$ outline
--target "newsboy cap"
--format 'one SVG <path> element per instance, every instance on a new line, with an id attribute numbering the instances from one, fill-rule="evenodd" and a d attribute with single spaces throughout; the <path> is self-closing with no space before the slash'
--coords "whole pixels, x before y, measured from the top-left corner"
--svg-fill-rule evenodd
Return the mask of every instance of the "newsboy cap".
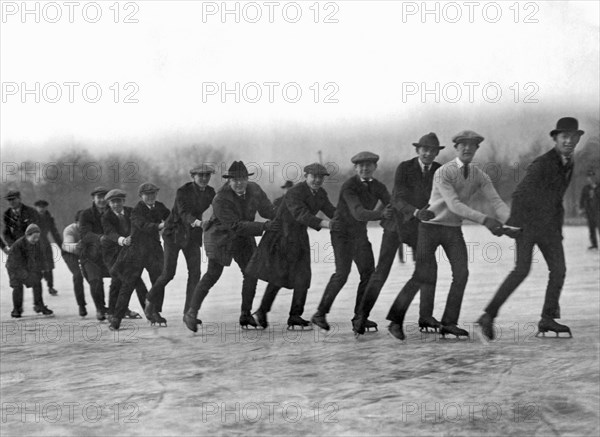
<path id="1" fill-rule="evenodd" d="M 138 195 L 145 194 L 149 194 L 158 192 L 160 190 L 155 184 L 148 182 L 141 184 L 138 190 Z"/>
<path id="2" fill-rule="evenodd" d="M 215 169 L 212 165 L 203 163 L 194 167 L 189 171 L 190 175 L 201 174 L 213 174 L 215 173 Z"/>
<path id="3" fill-rule="evenodd" d="M 572 117 L 565 117 L 558 120 L 556 128 L 550 132 L 550 136 L 554 136 L 559 133 L 564 132 L 577 132 L 578 135 L 582 135 L 585 133 L 583 130 L 579 130 L 578 124 L 578 120 Z"/>
<path id="4" fill-rule="evenodd" d="M 105 200 L 108 201 L 119 198 L 125 199 L 126 197 L 126 192 L 122 190 L 118 189 L 111 189 L 105 196 Z"/>
<path id="5" fill-rule="evenodd" d="M 366 151 L 364 151 L 357 154 L 350 159 L 353 164 L 357 164 L 363 162 L 370 162 L 377 163 L 379 159 L 379 155 Z"/>
<path id="6" fill-rule="evenodd" d="M 284 189 L 290 188 L 294 185 L 292 181 L 291 180 L 287 180 L 281 188 Z"/>
<path id="7" fill-rule="evenodd" d="M 50 204 L 45 200 L 41 199 L 39 200 L 37 200 L 34 204 L 34 206 L 46 207 Z"/>
<path id="8" fill-rule="evenodd" d="M 452 139 L 452 141 L 456 144 L 466 141 L 473 141 L 479 143 L 483 142 L 484 141 L 484 137 L 477 133 L 473 131 L 469 130 L 464 130 L 455 135 Z"/>
<path id="9" fill-rule="evenodd" d="M 94 189 L 91 193 L 90 192 L 91 196 L 100 195 L 106 195 L 106 192 L 107 194 L 109 190 L 106 188 L 102 186 L 99 186 L 95 188 Z"/>
<path id="10" fill-rule="evenodd" d="M 255 173 L 249 173 L 243 161 L 234 161 L 229 168 L 226 174 L 223 174 L 222 177 L 227 179 L 232 178 L 242 178 L 250 176 Z"/>
<path id="11" fill-rule="evenodd" d="M 20 192 L 17 190 L 9 190 L 5 196 L 5 199 L 10 200 L 12 200 L 16 198 L 20 198 Z"/>
<path id="12" fill-rule="evenodd" d="M 31 224 L 26 228 L 25 235 L 28 236 L 35 233 L 41 233 L 41 231 L 38 225 L 36 224 Z"/>
<path id="13" fill-rule="evenodd" d="M 439 149 L 443 149 L 446 147 L 444 146 L 440 146 L 440 143 L 436 134 L 432 132 L 429 133 L 421 137 L 419 141 L 416 143 L 412 143 L 413 146 L 418 147 L 430 147 Z"/>
<path id="14" fill-rule="evenodd" d="M 326 167 L 318 163 L 313 163 L 304 167 L 304 173 L 307 174 L 311 174 L 316 176 L 320 175 L 324 176 L 328 176 L 331 174 L 327 171 Z"/>

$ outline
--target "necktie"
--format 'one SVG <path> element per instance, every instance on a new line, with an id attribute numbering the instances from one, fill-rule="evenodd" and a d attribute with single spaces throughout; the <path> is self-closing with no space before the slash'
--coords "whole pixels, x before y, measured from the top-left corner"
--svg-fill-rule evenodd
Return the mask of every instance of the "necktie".
<path id="1" fill-rule="evenodd" d="M 129 228 L 127 225 L 124 215 L 124 213 L 119 213 L 118 216 L 120 224 L 121 230 L 122 230 L 124 234 L 128 235 L 129 233 Z"/>
<path id="2" fill-rule="evenodd" d="M 565 176 L 567 181 L 570 180 L 571 175 L 573 168 L 573 163 L 571 157 L 565 157 Z"/>
<path id="3" fill-rule="evenodd" d="M 463 175 L 464 179 L 467 179 L 469 174 L 469 171 L 468 164 L 464 164 L 463 167 Z"/>
<path id="4" fill-rule="evenodd" d="M 423 179 L 428 182 L 430 175 L 429 165 L 425 165 L 423 171 Z"/>

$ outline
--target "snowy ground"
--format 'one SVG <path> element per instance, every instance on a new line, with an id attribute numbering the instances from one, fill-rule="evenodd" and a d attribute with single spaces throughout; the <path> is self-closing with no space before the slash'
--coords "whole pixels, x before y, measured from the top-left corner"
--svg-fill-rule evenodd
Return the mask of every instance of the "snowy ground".
<path id="1" fill-rule="evenodd" d="M 434 335 L 422 335 L 417 331 L 418 296 L 407 316 L 407 342 L 400 343 L 387 334 L 385 316 L 391 302 L 412 271 L 412 263 L 396 264 L 372 314 L 382 331 L 355 340 L 350 326 L 357 282 L 355 270 L 328 317 L 334 328 L 327 334 L 319 330 L 297 333 L 284 330 L 292 292 L 282 289 L 270 315 L 271 327 L 265 331 L 241 332 L 236 324 L 239 313 L 241 276 L 237 267 L 228 268 L 209 296 L 199 315 L 205 325 L 195 336 L 180 322 L 186 275 L 182 257 L 176 278 L 168 287 L 164 315 L 169 321 L 169 328 L 151 328 L 144 319 L 126 323 L 123 330 L 115 334 L 96 321 L 87 284 L 88 318 L 79 318 L 67 267 L 59 260 L 55 274 L 58 297 L 43 296 L 57 317 L 48 319 L 32 317 L 31 291 L 25 291 L 25 317 L 20 321 L 10 320 L 11 296 L 5 269 L 0 272 L 1 371 L 2 435 L 452 435 L 597 435 L 599 430 L 599 253 L 587 251 L 587 230 L 583 227 L 565 228 L 565 244 L 568 272 L 561 302 L 563 322 L 571 326 L 574 339 L 534 338 L 548 273 L 540 253 L 528 279 L 504 306 L 499 318 L 499 340 L 485 344 L 473 323 L 513 264 L 512 239 L 492 237 L 482 226 L 468 226 L 463 229 L 471 248 L 470 273 L 460 323 L 472 333 L 471 340 L 442 340 Z M 334 265 L 327 232 L 313 232 L 314 251 L 313 280 L 305 312 L 307 319 L 313 314 Z M 448 262 L 441 259 L 435 316 L 441 319 L 450 277 Z M 382 230 L 373 227 L 369 232 L 377 255 Z M 255 309 L 266 284 L 259 283 Z M 141 311 L 133 300 L 130 308 Z"/>

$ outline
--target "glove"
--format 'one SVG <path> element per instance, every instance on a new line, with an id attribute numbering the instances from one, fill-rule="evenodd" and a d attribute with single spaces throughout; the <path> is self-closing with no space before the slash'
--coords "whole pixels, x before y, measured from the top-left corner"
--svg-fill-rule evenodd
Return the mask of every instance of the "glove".
<path id="1" fill-rule="evenodd" d="M 281 222 L 277 221 L 273 221 L 269 220 L 271 221 L 266 221 L 264 224 L 264 231 L 268 231 L 277 232 L 281 230 Z"/>
<path id="2" fill-rule="evenodd" d="M 393 218 L 393 209 L 391 205 L 387 205 L 383 211 L 383 218 L 385 219 L 389 219 Z"/>
<path id="3" fill-rule="evenodd" d="M 202 221 L 198 219 L 195 220 L 195 221 L 191 223 L 191 227 L 194 228 L 198 227 L 202 227 Z"/>
<path id="4" fill-rule="evenodd" d="M 499 221 L 491 217 L 486 217 L 483 224 L 488 228 L 493 235 L 499 236 L 503 235 L 503 224 Z"/>
<path id="5" fill-rule="evenodd" d="M 426 205 L 425 207 L 419 210 L 415 213 L 415 216 L 418 220 L 423 221 L 427 221 L 431 220 L 435 217 L 435 213 L 434 213 L 426 208 L 428 207 Z"/>

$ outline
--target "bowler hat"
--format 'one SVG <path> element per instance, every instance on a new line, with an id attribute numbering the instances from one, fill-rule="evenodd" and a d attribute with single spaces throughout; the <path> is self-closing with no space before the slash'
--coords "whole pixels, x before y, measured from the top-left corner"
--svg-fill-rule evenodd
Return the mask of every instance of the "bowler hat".
<path id="1" fill-rule="evenodd" d="M 45 200 L 41 199 L 39 200 L 37 200 L 34 204 L 34 206 L 46 207 L 50 204 Z"/>
<path id="2" fill-rule="evenodd" d="M 556 128 L 550 132 L 550 136 L 554 137 L 556 134 L 567 131 L 572 132 L 577 132 L 578 135 L 583 135 L 584 131 L 579 129 L 578 124 L 578 120 L 572 117 L 565 117 L 558 120 Z"/>
<path id="3" fill-rule="evenodd" d="M 250 176 L 255 173 L 249 173 L 243 161 L 234 161 L 229 168 L 226 174 L 223 174 L 222 177 L 227 179 L 232 178 L 242 178 Z"/>
<path id="4" fill-rule="evenodd" d="M 106 188 L 102 186 L 99 186 L 95 188 L 94 189 L 91 193 L 90 192 L 91 196 L 94 196 L 98 194 L 100 195 L 104 195 L 110 191 Z"/>
<path id="5" fill-rule="evenodd" d="M 17 190 L 9 190 L 7 194 L 5 195 L 5 199 L 10 200 L 12 200 L 16 198 L 20 198 L 20 192 Z"/>
<path id="6" fill-rule="evenodd" d="M 325 166 L 322 165 L 318 163 L 314 163 L 304 167 L 304 173 L 307 174 L 311 174 L 316 176 L 320 175 L 324 176 L 328 176 L 330 175 Z"/>
<path id="7" fill-rule="evenodd" d="M 111 189 L 105 196 L 105 200 L 108 201 L 119 198 L 125 199 L 126 197 L 126 192 L 122 190 L 118 189 Z"/>
<path id="8" fill-rule="evenodd" d="M 190 175 L 201 174 L 213 174 L 215 173 L 215 169 L 212 165 L 203 163 L 203 164 L 198 165 L 193 168 L 189 171 Z"/>
<path id="9" fill-rule="evenodd" d="M 148 194 L 155 193 L 159 191 L 159 189 L 155 184 L 148 182 L 141 184 L 138 190 L 138 195 L 144 194 Z"/>
<path id="10" fill-rule="evenodd" d="M 291 188 L 293 186 L 293 182 L 291 180 L 287 180 L 281 188 L 284 189 Z"/>
<path id="11" fill-rule="evenodd" d="M 473 131 L 469 130 L 464 130 L 455 135 L 452 139 L 452 141 L 456 144 L 458 144 L 465 141 L 472 141 L 478 143 L 482 143 L 480 142 L 484 141 L 484 137 L 477 133 Z"/>
<path id="12" fill-rule="evenodd" d="M 413 146 L 418 147 L 428 147 L 440 149 L 444 149 L 446 147 L 444 146 L 440 146 L 440 143 L 436 134 L 432 132 L 421 137 L 418 143 L 412 143 Z"/>
<path id="13" fill-rule="evenodd" d="M 377 163 L 379 159 L 379 155 L 366 151 L 364 151 L 357 154 L 350 159 L 353 164 L 357 164 L 363 162 L 370 162 Z"/>
<path id="14" fill-rule="evenodd" d="M 28 236 L 35 233 L 40 233 L 41 231 L 38 225 L 32 223 L 26 228 L 25 235 Z"/>

